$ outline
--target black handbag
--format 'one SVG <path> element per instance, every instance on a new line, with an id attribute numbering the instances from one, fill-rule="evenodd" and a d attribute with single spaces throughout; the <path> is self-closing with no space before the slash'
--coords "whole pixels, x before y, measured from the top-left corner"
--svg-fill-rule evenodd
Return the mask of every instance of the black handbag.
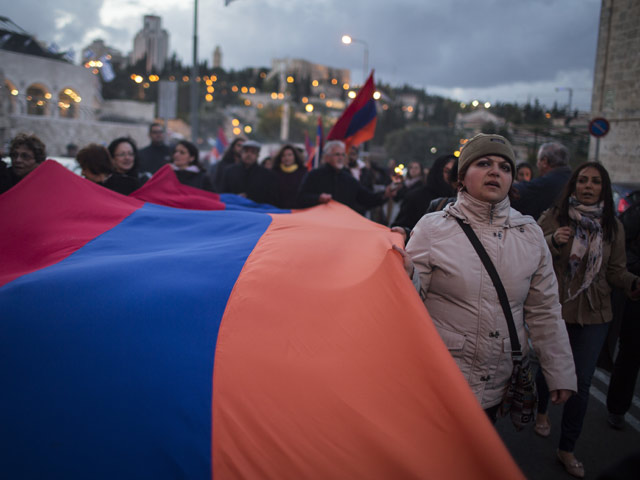
<path id="1" fill-rule="evenodd" d="M 536 384 L 529 364 L 528 357 L 523 356 L 507 295 L 498 273 L 489 256 L 475 233 L 469 224 L 464 223 L 461 219 L 455 218 L 467 236 L 477 252 L 495 287 L 507 322 L 512 350 L 513 369 L 511 377 L 507 385 L 499 411 L 500 416 L 509 415 L 517 431 L 534 422 L 537 402 Z"/>

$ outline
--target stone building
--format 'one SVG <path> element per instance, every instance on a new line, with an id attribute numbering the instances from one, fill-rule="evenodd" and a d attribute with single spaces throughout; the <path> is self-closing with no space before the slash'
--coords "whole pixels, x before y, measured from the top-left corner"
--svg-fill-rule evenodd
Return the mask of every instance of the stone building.
<path id="1" fill-rule="evenodd" d="M 138 32 L 135 36 L 133 50 L 131 56 L 131 63 L 134 64 L 146 56 L 146 71 L 150 72 L 154 71 L 159 72 L 163 69 L 168 55 L 169 47 L 169 33 L 161 27 L 161 17 L 153 15 L 145 15 L 143 29 Z"/>
<path id="2" fill-rule="evenodd" d="M 222 53 L 221 49 L 219 45 L 216 45 L 216 46 L 213 53 L 213 68 L 221 68 L 222 66 Z"/>
<path id="3" fill-rule="evenodd" d="M 590 144 L 589 159 L 601 161 L 608 170 L 613 181 L 640 182 L 640 27 L 640 2 L 636 0 L 602 0 L 592 99 L 592 118 L 603 117 L 609 121 L 610 131 L 598 142 L 592 137 Z"/>
<path id="4" fill-rule="evenodd" d="M 129 135 L 144 146 L 148 141 L 147 132 L 148 126 L 153 120 L 154 105 L 135 102 L 116 106 L 121 122 L 101 121 L 105 114 L 115 109 L 102 99 L 99 77 L 89 69 L 70 63 L 61 56 L 47 52 L 36 39 L 9 21 L 0 21 L 0 125 L 0 147 L 4 145 L 19 132 L 33 133 L 42 139 L 47 146 L 48 154 L 54 156 L 64 154 L 67 144 L 74 143 L 81 146 L 91 142 L 107 143 L 118 136 Z"/>

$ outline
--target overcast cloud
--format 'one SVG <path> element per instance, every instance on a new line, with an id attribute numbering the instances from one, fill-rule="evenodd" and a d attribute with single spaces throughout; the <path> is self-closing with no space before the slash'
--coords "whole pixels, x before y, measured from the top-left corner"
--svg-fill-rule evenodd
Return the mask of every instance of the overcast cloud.
<path id="1" fill-rule="evenodd" d="M 364 47 L 360 44 L 344 45 L 339 41 L 345 32 L 369 44 L 369 68 L 376 68 L 376 80 L 398 86 L 405 84 L 426 88 L 427 92 L 462 100 L 505 101 L 522 103 L 537 98 L 544 104 L 567 104 L 567 91 L 556 92 L 557 86 L 574 88 L 573 108 L 589 110 L 601 1 L 594 0 L 236 0 L 224 8 L 224 0 L 199 0 L 199 58 L 211 60 L 215 45 L 221 45 L 224 67 L 237 69 L 247 66 L 271 66 L 271 58 L 303 58 L 313 62 L 351 70 L 353 82 L 361 82 Z M 143 14 L 156 14 L 162 17 L 163 26 L 170 34 L 170 49 L 189 65 L 192 54 L 193 26 L 193 1 L 173 0 L 20 0 L 4 6 L 1 13 L 44 42 L 55 42 L 63 49 L 74 48 L 77 54 L 95 38 L 102 38 L 110 45 L 126 53 L 131 50 L 135 33 L 141 29 Z"/>

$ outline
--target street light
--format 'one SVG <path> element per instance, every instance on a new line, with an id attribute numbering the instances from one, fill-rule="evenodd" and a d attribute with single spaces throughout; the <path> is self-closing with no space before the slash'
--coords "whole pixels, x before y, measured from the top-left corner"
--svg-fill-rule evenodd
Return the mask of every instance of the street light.
<path id="1" fill-rule="evenodd" d="M 348 45 L 352 43 L 361 43 L 364 47 L 364 51 L 363 74 L 363 85 L 365 82 L 367 77 L 368 71 L 368 58 L 369 54 L 368 45 L 365 41 L 351 37 L 350 35 L 342 35 L 342 43 Z"/>

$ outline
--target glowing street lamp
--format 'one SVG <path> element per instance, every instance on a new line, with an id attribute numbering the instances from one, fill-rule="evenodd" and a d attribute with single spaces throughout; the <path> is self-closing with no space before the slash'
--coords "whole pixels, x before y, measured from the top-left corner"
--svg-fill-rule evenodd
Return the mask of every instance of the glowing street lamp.
<path id="1" fill-rule="evenodd" d="M 342 43 L 349 45 L 352 43 L 361 43 L 364 47 L 364 51 L 363 74 L 363 85 L 366 80 L 368 71 L 368 60 L 369 54 L 368 45 L 365 41 L 351 37 L 350 35 L 342 35 Z"/>

